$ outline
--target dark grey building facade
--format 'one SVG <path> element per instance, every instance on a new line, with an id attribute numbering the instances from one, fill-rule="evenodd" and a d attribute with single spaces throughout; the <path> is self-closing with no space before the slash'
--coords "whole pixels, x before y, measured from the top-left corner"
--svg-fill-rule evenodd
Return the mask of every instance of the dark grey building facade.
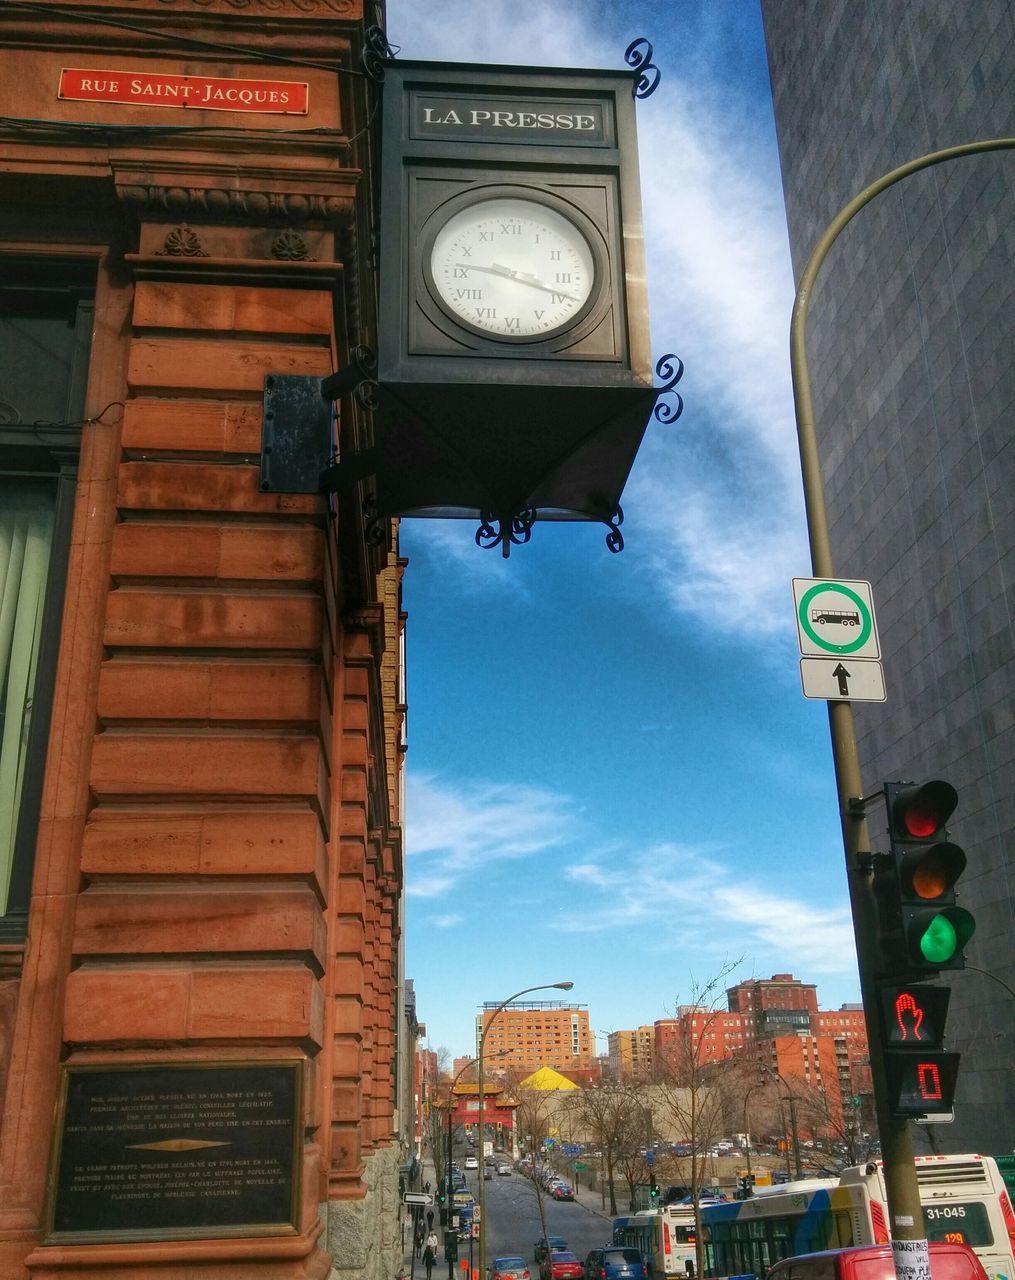
<path id="1" fill-rule="evenodd" d="M 1015 150 L 950 161 L 905 179 L 862 210 L 835 244 L 813 295 L 808 344 L 837 574 L 873 581 L 889 701 L 855 706 L 866 794 L 888 780 L 946 778 L 961 797 L 950 829 L 970 862 L 960 882 L 961 902 L 976 916 L 977 934 L 967 949 L 968 961 L 1015 989 L 1015 669 L 1013 633 L 1015 598 Z M 1005 0 L 762 0 L 794 268 L 798 277 L 822 231 L 843 206 L 878 177 L 921 155 L 972 141 L 1015 136 L 1015 5 Z M 939 1151 L 1011 1152 L 1015 1146 L 1015 1000 L 1000 982 L 969 968 L 950 977 L 949 1046 L 963 1052 L 954 1124 L 933 1127 Z M 872 840 L 883 832 L 883 809 L 871 813 Z"/>

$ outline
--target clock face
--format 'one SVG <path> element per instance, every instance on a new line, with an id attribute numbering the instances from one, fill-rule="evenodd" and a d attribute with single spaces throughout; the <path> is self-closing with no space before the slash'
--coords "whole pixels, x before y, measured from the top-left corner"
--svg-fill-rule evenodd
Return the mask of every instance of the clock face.
<path id="1" fill-rule="evenodd" d="M 493 339 L 531 341 L 553 336 L 573 325 L 584 312 L 596 282 L 595 258 L 587 238 L 575 223 L 547 203 L 516 196 L 504 196 L 475 202 L 453 214 L 435 235 L 429 266 L 436 295 L 442 307 L 460 323 Z"/>

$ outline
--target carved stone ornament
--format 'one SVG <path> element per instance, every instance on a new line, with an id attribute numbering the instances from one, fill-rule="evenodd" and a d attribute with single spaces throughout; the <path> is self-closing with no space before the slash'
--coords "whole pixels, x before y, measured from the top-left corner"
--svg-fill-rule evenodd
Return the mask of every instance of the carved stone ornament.
<path id="1" fill-rule="evenodd" d="M 209 187 L 164 186 L 124 184 L 118 186 L 118 195 L 142 216 L 168 212 L 177 216 L 197 217 L 198 221 L 208 220 L 269 221 L 302 222 L 307 220 L 330 221 L 351 214 L 353 203 L 351 197 L 287 191 L 247 191 Z"/>
<path id="2" fill-rule="evenodd" d="M 297 12 L 311 15 L 328 14 L 357 19 L 360 14 L 361 0 L 158 0 L 164 6 L 174 6 L 182 8 L 196 7 L 205 10 L 215 10 L 220 9 L 250 12 L 256 14 L 278 14 L 284 16 L 286 12 Z M 146 7 L 143 0 L 131 0 L 137 8 Z"/>
<path id="3" fill-rule="evenodd" d="M 301 261 L 312 261 L 307 242 L 303 235 L 293 228 L 288 228 L 277 235 L 271 244 L 271 251 L 273 258 L 282 260 Z"/>
<path id="4" fill-rule="evenodd" d="M 186 257 L 208 257 L 207 253 L 203 250 L 200 239 L 195 231 L 184 223 L 175 228 L 167 234 L 163 249 L 157 253 L 161 256 Z"/>

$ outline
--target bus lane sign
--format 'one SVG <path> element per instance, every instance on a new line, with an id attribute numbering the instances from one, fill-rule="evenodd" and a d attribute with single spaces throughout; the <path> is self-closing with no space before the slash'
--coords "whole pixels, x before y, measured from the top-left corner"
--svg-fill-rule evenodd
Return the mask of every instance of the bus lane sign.
<path id="1" fill-rule="evenodd" d="M 793 591 L 800 652 L 803 657 L 877 659 L 881 657 L 870 582 L 861 580 L 793 578 Z"/>

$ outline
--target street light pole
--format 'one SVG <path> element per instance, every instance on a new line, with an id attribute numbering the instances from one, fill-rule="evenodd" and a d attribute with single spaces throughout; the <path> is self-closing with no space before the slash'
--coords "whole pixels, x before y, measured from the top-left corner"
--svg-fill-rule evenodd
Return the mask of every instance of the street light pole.
<path id="1" fill-rule="evenodd" d="M 496 1007 L 482 1029 L 478 1047 L 478 1086 L 480 1173 L 479 1180 L 479 1236 L 478 1267 L 480 1280 L 485 1280 L 485 1265 L 486 1221 L 485 1204 L 484 1097 L 484 1054 L 486 1039 L 493 1022 L 505 1007 L 522 996 L 535 991 L 554 989 L 571 990 L 574 984 L 570 980 L 551 984 L 542 984 L 523 989 L 510 996 Z"/>
<path id="2" fill-rule="evenodd" d="M 871 875 L 865 864 L 871 849 L 861 798 L 864 794 L 851 703 L 829 700 L 828 711 L 852 917 L 855 935 L 890 1218 L 892 1240 L 925 1242 L 926 1237 L 908 1122 L 891 1115 L 876 987 L 878 922 Z M 806 323 L 817 275 L 835 241 L 853 217 L 881 192 L 910 175 L 943 162 L 985 152 L 1015 149 L 1015 137 L 968 143 L 924 155 L 883 175 L 844 206 L 824 231 L 803 270 L 794 303 L 790 334 L 791 374 L 813 576 L 831 578 L 834 572 L 806 348 Z M 928 1255 L 923 1254 L 923 1267 L 929 1270 Z"/>

